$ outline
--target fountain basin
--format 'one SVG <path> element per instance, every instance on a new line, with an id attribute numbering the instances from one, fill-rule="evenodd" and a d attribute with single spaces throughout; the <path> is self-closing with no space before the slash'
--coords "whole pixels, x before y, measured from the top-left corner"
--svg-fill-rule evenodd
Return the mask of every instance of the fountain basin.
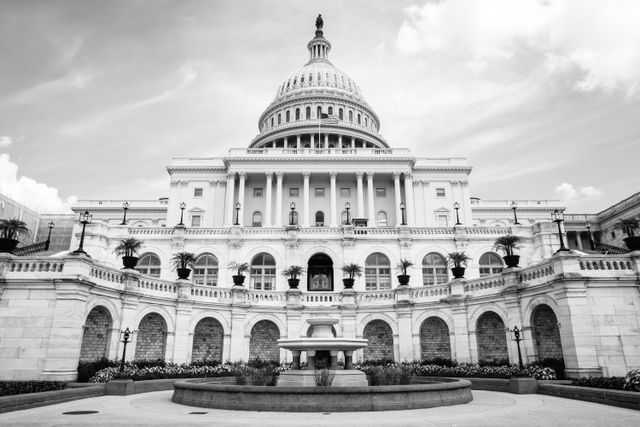
<path id="1" fill-rule="evenodd" d="M 321 350 L 332 351 L 352 351 L 368 346 L 368 339 L 362 339 L 328 338 L 313 338 L 278 339 L 278 346 L 285 349 L 293 351 Z"/>

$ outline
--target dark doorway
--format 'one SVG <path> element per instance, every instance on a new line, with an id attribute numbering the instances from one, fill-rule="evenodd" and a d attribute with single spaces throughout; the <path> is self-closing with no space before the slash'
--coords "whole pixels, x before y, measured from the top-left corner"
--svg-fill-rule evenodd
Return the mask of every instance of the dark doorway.
<path id="1" fill-rule="evenodd" d="M 322 253 L 313 255 L 309 260 L 307 272 L 308 272 L 307 282 L 309 291 L 333 291 L 334 287 L 333 268 L 333 262 L 330 257 Z"/>

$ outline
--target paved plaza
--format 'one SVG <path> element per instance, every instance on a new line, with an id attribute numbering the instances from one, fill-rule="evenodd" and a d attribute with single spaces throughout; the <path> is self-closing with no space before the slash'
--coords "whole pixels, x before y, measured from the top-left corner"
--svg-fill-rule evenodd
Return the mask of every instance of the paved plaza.
<path id="1" fill-rule="evenodd" d="M 179 405 L 171 402 L 172 391 L 161 391 L 124 397 L 116 396 L 104 396 L 15 412 L 0 414 L 0 426 L 44 426 L 81 425 L 85 426 L 116 425 L 177 425 L 282 426 L 344 426 L 348 425 L 367 426 L 578 426 L 627 426 L 640 425 L 640 411 L 541 395 L 517 395 L 495 392 L 473 391 L 474 401 L 468 404 L 448 407 L 402 411 L 345 413 L 290 413 L 217 410 Z M 75 411 L 99 411 L 95 413 L 80 415 L 63 414 Z"/>

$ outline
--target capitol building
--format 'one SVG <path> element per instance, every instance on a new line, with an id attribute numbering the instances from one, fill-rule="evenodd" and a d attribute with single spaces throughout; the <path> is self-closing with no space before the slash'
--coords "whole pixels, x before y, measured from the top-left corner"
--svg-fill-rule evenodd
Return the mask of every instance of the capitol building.
<path id="1" fill-rule="evenodd" d="M 319 316 L 336 318 L 335 336 L 369 339 L 369 346 L 353 354 L 354 359 L 393 359 L 403 361 L 443 358 L 464 362 L 518 360 L 518 349 L 509 329 L 523 330 L 522 353 L 525 363 L 549 358 L 564 359 L 568 377 L 621 375 L 640 366 L 640 252 L 602 253 L 582 239 L 583 220 L 567 215 L 563 224 L 551 222 L 551 212 L 565 210 L 558 200 L 482 200 L 469 193 L 472 168 L 464 158 L 424 158 L 380 135 L 381 119 L 367 102 L 358 84 L 330 61 L 331 43 L 325 38 L 321 17 L 308 44 L 309 60 L 275 89 L 275 97 L 258 119 L 258 134 L 246 145 L 210 158 L 174 158 L 167 168 L 170 182 L 166 199 L 128 201 L 123 213 L 123 200 L 81 200 L 74 209 L 77 215 L 88 211 L 92 217 L 88 224 L 75 223 L 70 251 L 81 243 L 86 254 L 0 255 L 0 378 L 74 380 L 78 361 L 107 357 L 115 360 L 122 352 L 120 331 L 128 327 L 135 333 L 126 353 L 129 359 L 163 359 L 181 364 L 204 359 L 226 361 L 255 359 L 291 361 L 291 354 L 277 347 L 277 339 L 310 336 L 308 318 Z M 125 238 L 143 240 L 136 269 L 125 269 L 113 249 Z M 494 243 L 504 234 L 520 237 L 519 266 L 508 268 Z M 192 252 L 197 258 L 188 280 L 178 279 L 170 260 L 176 252 Z M 453 252 L 464 252 L 469 258 L 463 278 L 454 278 L 446 258 Z M 353 263 L 363 267 L 352 288 L 344 285 L 342 266 Z M 298 287 L 291 287 L 282 272 L 292 266 L 304 267 Z M 249 264 L 244 283 L 235 285 L 229 263 Z M 409 260 L 409 284 L 399 284 L 397 264 Z M 569 231 L 578 236 L 579 246 L 566 241 Z M 573 250 L 558 251 L 566 242 Z"/>

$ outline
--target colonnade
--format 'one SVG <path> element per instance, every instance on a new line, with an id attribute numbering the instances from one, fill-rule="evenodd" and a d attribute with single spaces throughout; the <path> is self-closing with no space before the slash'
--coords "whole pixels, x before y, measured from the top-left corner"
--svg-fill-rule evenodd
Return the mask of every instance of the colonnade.
<path id="1" fill-rule="evenodd" d="M 335 134 L 317 132 L 313 133 L 293 135 L 289 136 L 280 136 L 277 139 L 266 141 L 255 148 L 278 148 L 281 143 L 283 148 L 289 148 L 296 149 L 309 148 L 324 149 L 333 148 L 352 149 L 366 147 L 377 147 L 379 143 L 369 141 L 353 136 L 347 136 L 340 134 Z"/>

